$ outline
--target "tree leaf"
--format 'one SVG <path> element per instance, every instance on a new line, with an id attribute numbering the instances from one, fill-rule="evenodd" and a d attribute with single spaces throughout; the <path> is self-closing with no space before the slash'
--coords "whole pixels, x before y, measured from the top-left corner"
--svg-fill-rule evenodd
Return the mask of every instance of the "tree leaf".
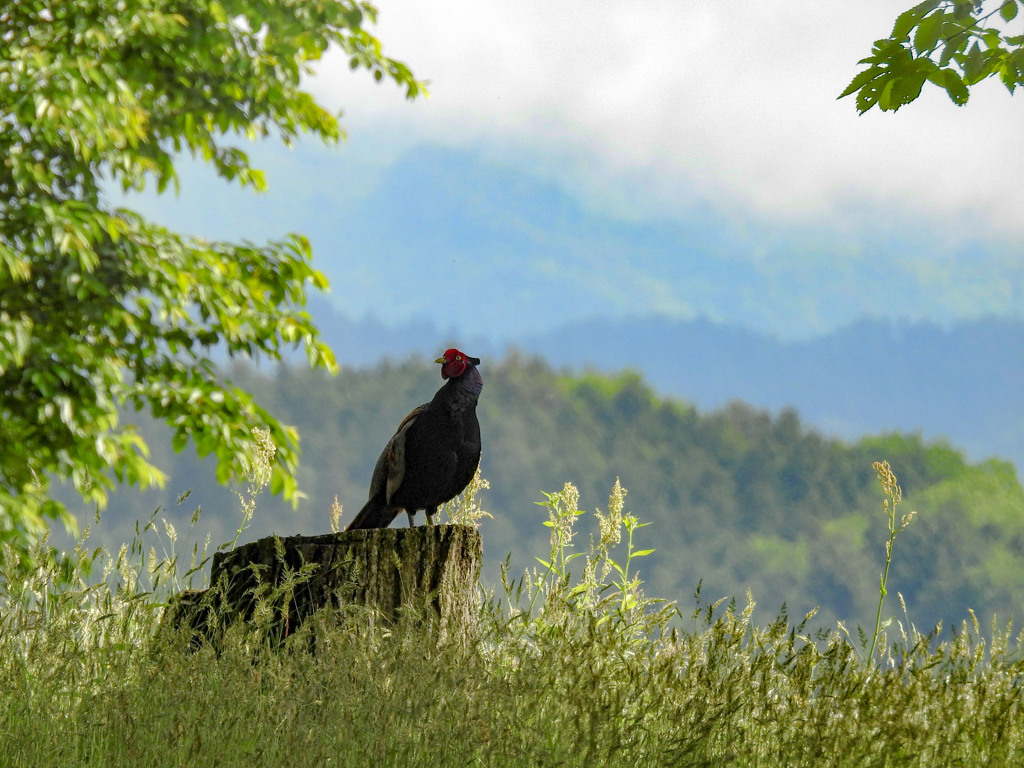
<path id="1" fill-rule="evenodd" d="M 869 83 L 885 71 L 879 67 L 871 67 L 857 74 L 838 98 L 843 98 L 862 89 Z"/>
<path id="2" fill-rule="evenodd" d="M 967 87 L 958 73 L 951 69 L 946 69 L 941 71 L 943 72 L 943 86 L 951 100 L 956 106 L 961 106 L 967 103 L 969 96 L 969 92 Z"/>
<path id="3" fill-rule="evenodd" d="M 986 70 L 986 60 L 981 51 L 979 44 L 975 42 L 968 51 L 964 66 L 964 81 L 971 84 L 976 83 L 985 76 Z"/>
<path id="4" fill-rule="evenodd" d="M 914 37 L 914 49 L 919 56 L 931 53 L 935 48 L 939 40 L 947 16 L 941 12 L 931 14 L 923 19 L 919 25 Z"/>
<path id="5" fill-rule="evenodd" d="M 941 0 L 927 0 L 899 15 L 895 23 L 890 37 L 895 40 L 901 40 L 908 37 L 912 29 L 918 25 L 925 16 L 939 6 Z"/>

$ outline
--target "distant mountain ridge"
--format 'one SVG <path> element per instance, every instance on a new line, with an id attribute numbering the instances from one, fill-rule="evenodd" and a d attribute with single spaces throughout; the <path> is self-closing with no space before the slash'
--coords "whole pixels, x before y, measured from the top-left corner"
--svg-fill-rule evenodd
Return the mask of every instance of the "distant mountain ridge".
<path id="1" fill-rule="evenodd" d="M 342 364 L 369 366 L 384 358 L 401 359 L 455 341 L 482 356 L 501 354 L 511 348 L 542 357 L 555 367 L 638 370 L 662 394 L 679 397 L 707 411 L 736 400 L 775 411 L 795 407 L 804 422 L 827 435 L 851 439 L 867 434 L 893 430 L 919 432 L 926 440 L 945 438 L 976 460 L 998 455 L 1024 470 L 1024 322 L 997 320 L 968 321 L 945 328 L 933 324 L 865 320 L 809 341 L 783 341 L 745 329 L 721 325 L 704 320 L 686 321 L 660 317 L 579 321 L 508 344 L 496 339 L 459 339 L 455 331 L 436 328 L 425 322 L 390 327 L 377 320 L 346 320 L 322 302 L 313 311 Z"/>

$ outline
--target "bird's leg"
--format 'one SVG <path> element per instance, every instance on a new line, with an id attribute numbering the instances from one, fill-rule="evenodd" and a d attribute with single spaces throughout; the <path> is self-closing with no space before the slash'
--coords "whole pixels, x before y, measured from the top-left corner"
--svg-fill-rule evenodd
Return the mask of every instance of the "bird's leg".
<path id="1" fill-rule="evenodd" d="M 406 510 L 408 516 L 409 524 L 410 529 L 415 526 L 414 520 L 415 510 Z"/>
<path id="2" fill-rule="evenodd" d="M 437 507 L 433 507 L 425 509 L 425 513 L 428 525 L 434 525 L 434 516 L 437 511 Z"/>

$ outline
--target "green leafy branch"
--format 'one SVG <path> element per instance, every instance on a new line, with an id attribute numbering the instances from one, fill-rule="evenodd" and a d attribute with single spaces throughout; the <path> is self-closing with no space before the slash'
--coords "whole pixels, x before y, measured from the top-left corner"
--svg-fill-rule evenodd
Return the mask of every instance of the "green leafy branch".
<path id="1" fill-rule="evenodd" d="M 856 94 L 857 110 L 863 114 L 875 106 L 884 111 L 894 111 L 918 98 L 926 82 L 943 89 L 957 106 L 967 104 L 970 87 L 989 77 L 997 76 L 1011 94 L 1024 82 L 1024 34 L 1010 34 L 1004 27 L 1017 18 L 1022 0 L 1000 0 L 996 8 L 987 10 L 985 0 L 926 0 L 898 16 L 889 37 L 875 42 L 870 55 L 858 62 L 867 66 L 850 83 L 839 98 Z M 990 26 L 991 21 L 1004 26 Z"/>
<path id="2" fill-rule="evenodd" d="M 284 349 L 303 347 L 312 366 L 335 370 L 334 358 L 304 308 L 308 291 L 327 288 L 325 275 L 313 268 L 310 244 L 297 234 L 258 247 L 248 242 L 211 242 L 171 232 L 107 201 L 108 189 L 140 190 L 154 182 L 158 193 L 179 185 L 175 164 L 185 152 L 213 166 L 220 178 L 261 191 L 265 178 L 234 141 L 275 136 L 287 144 L 308 133 L 330 143 L 344 135 L 338 120 L 303 89 L 304 78 L 329 49 L 342 51 L 353 69 L 367 69 L 376 80 L 393 80 L 411 98 L 426 92 L 406 66 L 383 55 L 381 43 L 366 27 L 377 19 L 375 7 L 359 0 L 280 2 L 276 0 L 201 0 L 172 4 L 142 0 L 21 0 L 0 8 L 4 56 L 0 57 L 0 445 L 0 540 L 16 543 L 22 550 L 56 518 L 71 527 L 75 520 L 47 491 L 52 479 L 69 480 L 85 501 L 102 506 L 115 480 L 144 486 L 161 484 L 165 476 L 149 462 L 145 441 L 124 419 L 125 408 L 147 409 L 171 427 L 176 451 L 192 442 L 200 456 L 215 455 L 219 481 L 246 476 L 262 429 L 277 447 L 269 480 L 272 491 L 296 501 L 297 433 L 260 407 L 248 393 L 219 378 L 212 358 L 214 348 L 239 357 L 281 359 Z"/>

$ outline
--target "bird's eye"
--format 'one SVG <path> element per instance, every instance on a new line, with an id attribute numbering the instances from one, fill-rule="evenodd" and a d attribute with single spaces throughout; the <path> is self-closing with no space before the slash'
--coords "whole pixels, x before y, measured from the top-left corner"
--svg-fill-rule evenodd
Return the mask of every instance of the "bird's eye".
<path id="1" fill-rule="evenodd" d="M 462 360 L 462 356 L 460 355 L 456 355 L 455 358 L 455 360 Z"/>

